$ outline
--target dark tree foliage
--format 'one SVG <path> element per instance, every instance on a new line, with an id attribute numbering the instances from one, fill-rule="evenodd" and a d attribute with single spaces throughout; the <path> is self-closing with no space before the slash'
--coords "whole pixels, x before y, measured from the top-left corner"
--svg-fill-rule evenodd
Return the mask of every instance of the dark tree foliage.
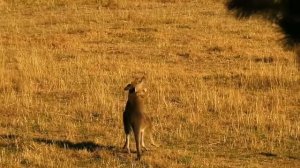
<path id="1" fill-rule="evenodd" d="M 280 26 L 282 30 L 285 35 L 286 44 L 289 46 L 296 46 L 299 50 L 300 40 L 300 0 L 227 0 L 227 8 L 232 11 L 235 11 L 237 18 L 246 18 L 250 16 L 255 14 L 264 16 L 267 19 L 274 21 Z M 298 56 L 300 57 L 299 51 Z"/>

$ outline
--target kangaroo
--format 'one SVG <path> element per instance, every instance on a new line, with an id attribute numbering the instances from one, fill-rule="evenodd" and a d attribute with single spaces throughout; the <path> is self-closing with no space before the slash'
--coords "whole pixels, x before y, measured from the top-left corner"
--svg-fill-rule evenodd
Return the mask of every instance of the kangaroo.
<path id="1" fill-rule="evenodd" d="M 123 149 L 125 149 L 126 148 L 128 153 L 130 153 L 130 149 L 129 145 L 130 135 L 131 131 L 133 131 L 135 139 L 136 144 L 137 156 L 137 160 L 141 160 L 141 151 L 140 146 L 146 150 L 148 150 L 149 149 L 145 146 L 144 139 L 144 135 L 146 131 L 150 136 L 150 140 L 152 145 L 157 147 L 159 146 L 154 143 L 152 136 L 152 125 L 150 119 L 145 115 L 144 110 L 144 105 L 143 100 L 147 91 L 147 89 L 143 87 L 145 77 L 143 77 L 139 79 L 136 79 L 129 84 L 124 88 L 124 90 L 129 92 L 128 94 L 128 98 L 123 115 L 123 120 L 125 135 L 125 143 Z"/>

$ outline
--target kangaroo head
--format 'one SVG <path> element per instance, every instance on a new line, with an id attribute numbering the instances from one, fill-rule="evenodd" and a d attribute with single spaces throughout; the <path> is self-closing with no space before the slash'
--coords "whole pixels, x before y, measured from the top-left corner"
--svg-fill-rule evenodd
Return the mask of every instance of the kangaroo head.
<path id="1" fill-rule="evenodd" d="M 143 78 L 136 78 L 124 88 L 125 91 L 129 91 L 129 93 L 134 93 L 134 92 L 136 93 L 140 91 L 146 91 L 145 87 L 144 89 L 143 86 L 145 78 L 146 77 L 141 77 Z"/>

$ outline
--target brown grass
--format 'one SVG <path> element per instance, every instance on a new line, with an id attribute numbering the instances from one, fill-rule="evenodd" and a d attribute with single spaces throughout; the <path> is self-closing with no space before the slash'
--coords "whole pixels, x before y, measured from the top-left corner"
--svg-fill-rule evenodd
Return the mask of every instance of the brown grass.
<path id="1" fill-rule="evenodd" d="M 300 164 L 300 113 L 299 73 L 293 53 L 284 50 L 278 42 L 283 35 L 271 23 L 258 19 L 252 19 L 245 21 L 237 21 L 226 11 L 222 0 L 134 0 L 75 0 L 48 0 L 1 0 L 0 6 L 0 167 L 295 167 Z M 129 155 L 121 149 L 124 140 L 124 136 L 121 119 L 127 95 L 122 89 L 135 75 L 146 74 L 148 83 L 147 113 L 152 117 L 156 130 L 155 139 L 163 147 L 145 152 L 142 162 L 135 161 L 135 154 Z"/>

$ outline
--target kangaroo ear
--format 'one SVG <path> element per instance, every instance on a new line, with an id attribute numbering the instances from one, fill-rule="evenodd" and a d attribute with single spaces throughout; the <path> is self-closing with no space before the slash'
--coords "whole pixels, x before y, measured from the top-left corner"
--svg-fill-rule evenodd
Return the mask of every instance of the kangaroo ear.
<path id="1" fill-rule="evenodd" d="M 146 80 L 145 76 L 143 76 L 140 78 L 140 82 L 144 82 Z"/>
<path id="2" fill-rule="evenodd" d="M 124 89 L 126 91 L 131 89 L 132 88 L 133 88 L 132 84 L 128 84 Z"/>

